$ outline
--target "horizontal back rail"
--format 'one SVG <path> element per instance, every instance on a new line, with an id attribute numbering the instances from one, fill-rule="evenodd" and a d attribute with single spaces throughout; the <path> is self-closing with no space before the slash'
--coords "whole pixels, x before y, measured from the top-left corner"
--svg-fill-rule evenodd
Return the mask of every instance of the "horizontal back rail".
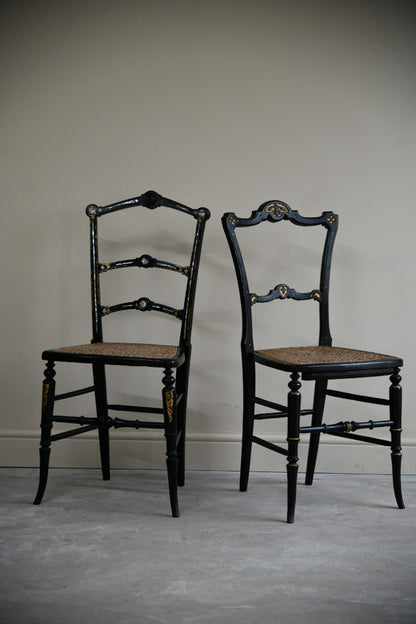
<path id="1" fill-rule="evenodd" d="M 186 276 L 189 274 L 189 266 L 183 266 L 166 261 L 157 259 L 147 254 L 141 256 L 136 258 L 117 261 L 109 263 L 99 263 L 99 272 L 104 273 L 110 270 L 132 267 L 147 268 L 159 268 L 174 271 Z"/>
<path id="2" fill-rule="evenodd" d="M 277 284 L 267 295 L 261 296 L 254 293 L 250 293 L 250 300 L 252 304 L 269 302 L 277 299 L 312 300 L 321 301 L 321 293 L 319 290 L 315 289 L 308 292 L 299 292 L 285 284 Z"/>
<path id="3" fill-rule="evenodd" d="M 101 316 L 106 316 L 112 313 L 127 310 L 150 311 L 158 311 L 172 316 L 181 320 L 184 312 L 183 309 L 177 309 L 167 305 L 155 302 L 146 297 L 142 297 L 130 302 L 126 302 L 110 306 L 101 306 Z"/>

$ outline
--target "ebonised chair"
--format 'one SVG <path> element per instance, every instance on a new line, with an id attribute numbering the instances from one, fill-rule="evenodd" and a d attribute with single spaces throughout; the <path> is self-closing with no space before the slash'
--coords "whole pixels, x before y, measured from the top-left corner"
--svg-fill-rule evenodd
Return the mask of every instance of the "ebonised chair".
<path id="1" fill-rule="evenodd" d="M 400 445 L 401 423 L 401 391 L 399 370 L 403 363 L 401 358 L 354 349 L 332 346 L 328 315 L 328 293 L 332 252 L 338 225 L 338 216 L 331 212 L 324 212 L 318 217 L 303 217 L 282 201 L 268 201 L 262 205 L 247 218 L 241 218 L 232 213 L 224 213 L 222 222 L 229 245 L 237 277 L 242 313 L 242 333 L 241 346 L 243 381 L 243 423 L 240 490 L 246 491 L 248 483 L 252 443 L 257 444 L 287 457 L 288 500 L 287 505 L 287 522 L 293 523 L 295 511 L 298 465 L 298 447 L 300 434 L 310 434 L 306 474 L 306 485 L 312 485 L 321 433 L 392 447 L 391 454 L 394 491 L 398 507 L 404 508 L 401 489 L 401 449 Z M 278 283 L 268 294 L 260 296 L 250 291 L 245 264 L 236 234 L 237 229 L 251 227 L 266 221 L 274 225 L 284 220 L 301 227 L 319 226 L 325 228 L 326 233 L 320 272 L 320 287 L 308 292 L 298 292 L 286 283 Z M 319 307 L 320 328 L 318 345 L 255 350 L 253 340 L 253 328 L 252 309 L 255 304 L 287 299 L 302 300 L 314 300 Z M 323 413 L 326 396 L 387 406 L 389 415 L 382 420 L 339 422 L 332 424 L 322 424 Z M 286 406 L 256 396 L 256 364 L 290 373 L 289 391 Z M 337 379 L 372 377 L 386 375 L 390 377 L 389 399 L 371 397 L 335 390 L 328 388 L 328 380 Z M 254 421 L 269 418 L 287 418 L 287 448 L 282 447 L 254 434 Z M 314 380 L 313 409 L 301 409 L 301 380 Z M 390 431 L 389 441 L 354 432 L 364 429 L 373 429 L 386 426 Z M 311 425 L 301 426 L 300 417 L 311 414 Z M 256 413 L 256 405 L 268 408 L 268 412 Z M 277 257 L 274 266 L 278 265 Z"/>
<path id="2" fill-rule="evenodd" d="M 34 504 L 40 504 L 46 487 L 51 443 L 66 438 L 98 429 L 102 474 L 104 480 L 110 479 L 109 429 L 122 427 L 163 429 L 166 439 L 167 468 L 171 508 L 173 517 L 179 517 L 177 486 L 184 484 L 185 472 L 185 430 L 188 382 L 191 353 L 191 334 L 196 286 L 205 226 L 211 214 L 207 208 L 193 209 L 164 197 L 153 191 L 148 191 L 141 196 L 101 207 L 89 205 L 86 210 L 90 226 L 90 259 L 91 281 L 92 343 L 46 350 L 41 356 L 47 362 L 43 384 L 39 485 Z M 196 220 L 194 235 L 189 245 L 190 261 L 188 266 L 182 266 L 144 254 L 139 257 L 107 263 L 99 258 L 98 247 L 98 221 L 107 215 L 125 209 L 143 210 L 143 206 L 151 211 L 161 206 L 188 216 Z M 129 267 L 167 270 L 178 274 L 178 280 L 183 279 L 182 292 L 183 308 L 179 309 L 154 301 L 144 296 L 134 300 L 110 306 L 103 305 L 100 292 L 100 283 L 102 274 Z M 102 317 L 125 310 L 136 310 L 140 312 L 154 311 L 175 317 L 181 322 L 179 338 L 174 345 L 115 342 L 104 342 Z M 109 404 L 107 397 L 106 369 L 109 365 L 159 368 L 163 370 L 162 402 L 156 407 Z M 70 392 L 55 395 L 55 362 L 72 362 L 92 365 L 93 385 Z M 54 414 L 54 402 L 87 393 L 95 393 L 96 417 L 60 416 Z M 152 414 L 163 414 L 163 419 L 153 416 L 153 420 L 135 420 L 109 416 L 109 411 L 134 412 Z M 54 423 L 65 423 L 76 427 L 53 435 L 51 431 Z"/>

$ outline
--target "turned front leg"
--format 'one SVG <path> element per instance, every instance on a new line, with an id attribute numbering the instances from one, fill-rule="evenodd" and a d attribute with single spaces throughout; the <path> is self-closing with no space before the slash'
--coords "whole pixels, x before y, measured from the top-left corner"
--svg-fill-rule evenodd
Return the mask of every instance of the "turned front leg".
<path id="1" fill-rule="evenodd" d="M 170 500 L 173 517 L 179 517 L 179 510 L 177 489 L 178 487 L 178 463 L 177 440 L 177 417 L 176 400 L 175 379 L 172 374 L 172 369 L 165 369 L 163 381 L 164 387 L 162 391 L 165 429 L 167 466 Z"/>
<path id="2" fill-rule="evenodd" d="M 44 373 L 44 379 L 42 389 L 42 405 L 41 428 L 41 440 L 39 452 L 40 458 L 39 484 L 37 493 L 34 502 L 37 506 L 41 503 L 46 487 L 48 475 L 52 425 L 53 427 L 53 415 L 55 392 L 55 383 L 54 378 L 56 374 L 53 361 L 48 361 Z"/>
<path id="3" fill-rule="evenodd" d="M 402 425 L 401 421 L 402 407 L 402 389 L 400 384 L 401 378 L 399 374 L 399 369 L 397 369 L 390 378 L 391 384 L 389 391 L 390 409 L 390 417 L 394 424 L 390 427 L 391 435 L 391 449 L 392 471 L 394 492 L 398 507 L 402 509 L 405 508 L 402 495 L 401 482 L 401 461 L 402 457 L 401 446 L 401 437 Z"/>
<path id="4" fill-rule="evenodd" d="M 291 376 L 291 380 L 289 383 L 290 392 L 288 394 L 288 430 L 287 440 L 288 444 L 287 467 L 288 492 L 287 495 L 287 522 L 293 524 L 294 520 L 296 500 L 298 465 L 298 456 L 299 434 L 300 418 L 301 396 L 300 392 L 301 384 L 299 381 L 299 374 L 295 372 Z"/>

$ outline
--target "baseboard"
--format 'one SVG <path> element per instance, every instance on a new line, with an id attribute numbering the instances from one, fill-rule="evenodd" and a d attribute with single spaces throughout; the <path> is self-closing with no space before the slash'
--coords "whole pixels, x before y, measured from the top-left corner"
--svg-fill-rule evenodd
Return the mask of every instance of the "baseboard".
<path id="1" fill-rule="evenodd" d="M 364 444 L 328 436 L 322 436 L 317 466 L 317 472 L 333 473 L 390 474 L 390 452 L 388 447 Z M 165 447 L 163 434 L 121 430 L 111 432 L 111 464 L 114 469 L 156 469 L 165 467 Z M 187 470 L 209 470 L 239 471 L 241 438 L 239 434 L 201 434 L 189 433 L 187 437 Z M 33 430 L 0 430 L 0 465 L 10 467 L 36 467 L 38 463 L 39 429 Z M 54 442 L 51 458 L 51 466 L 71 468 L 99 468 L 99 456 L 96 432 L 89 432 L 80 437 Z M 258 446 L 253 446 L 252 471 L 285 471 L 285 458 Z M 416 474 L 416 438 L 408 438 L 404 437 L 402 441 L 403 451 L 403 474 Z M 299 444 L 299 467 L 302 472 L 306 467 L 307 439 Z M 284 439 L 278 436 L 272 437 L 268 436 L 269 440 L 278 444 L 284 444 Z"/>

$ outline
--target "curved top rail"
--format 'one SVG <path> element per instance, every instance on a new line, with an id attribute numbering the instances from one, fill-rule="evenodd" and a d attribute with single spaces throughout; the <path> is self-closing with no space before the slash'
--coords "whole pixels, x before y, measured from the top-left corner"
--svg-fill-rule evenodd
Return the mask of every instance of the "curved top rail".
<path id="1" fill-rule="evenodd" d="M 160 206 L 165 206 L 183 212 L 192 216 L 199 221 L 205 221 L 209 219 L 210 215 L 210 211 L 206 208 L 202 207 L 197 209 L 193 209 L 175 201 L 164 197 L 151 189 L 145 193 L 137 197 L 125 200 L 104 206 L 98 206 L 94 204 L 87 205 L 86 214 L 91 218 L 99 217 L 117 211 L 137 206 L 143 206 L 151 210 L 155 209 Z"/>
<path id="2" fill-rule="evenodd" d="M 332 212 L 328 211 L 324 212 L 318 217 L 305 217 L 301 215 L 284 202 L 279 200 L 271 200 L 260 205 L 258 209 L 254 210 L 248 218 L 241 218 L 232 213 L 227 213 L 223 216 L 231 227 L 245 227 L 255 225 L 266 220 L 270 222 L 278 222 L 282 220 L 288 220 L 297 225 L 305 226 L 314 225 L 322 225 L 329 229 L 336 229 L 338 222 L 338 216 Z"/>

